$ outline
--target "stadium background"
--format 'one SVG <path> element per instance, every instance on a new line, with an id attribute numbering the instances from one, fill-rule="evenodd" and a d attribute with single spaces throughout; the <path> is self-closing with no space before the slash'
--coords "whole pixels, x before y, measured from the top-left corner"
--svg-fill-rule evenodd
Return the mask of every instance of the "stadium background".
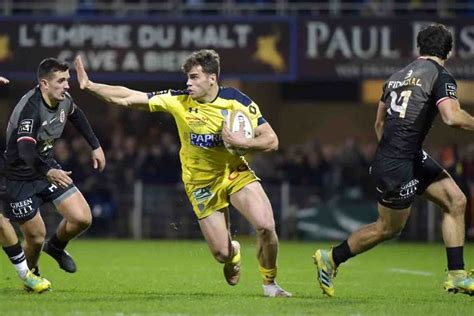
<path id="1" fill-rule="evenodd" d="M 2 0 L 0 6 L 0 74 L 12 80 L 9 85 L 0 88 L 0 125 L 3 145 L 7 121 L 13 107 L 24 93 L 35 86 L 35 69 L 43 58 L 52 56 L 71 60 L 77 53 L 82 54 L 92 80 L 123 85 L 143 91 L 184 88 L 185 76 L 178 70 L 182 60 L 192 50 L 212 47 L 222 55 L 222 85 L 238 87 L 256 102 L 279 136 L 281 145 L 278 153 L 249 155 L 249 160 L 259 176 L 272 202 L 281 240 L 340 240 L 349 232 L 376 218 L 375 199 L 367 170 L 376 145 L 373 123 L 383 81 L 389 73 L 415 58 L 414 36 L 419 28 L 430 22 L 443 22 L 451 28 L 455 36 L 454 57 L 446 65 L 459 81 L 459 95 L 462 106 L 472 114 L 474 110 L 474 93 L 472 89 L 474 46 L 474 1 L 324 1 L 312 2 L 279 0 L 269 1 L 139 0 L 34 1 Z M 190 205 L 186 199 L 180 179 L 177 132 L 173 120 L 169 115 L 144 113 L 106 105 L 78 89 L 73 78 L 70 91 L 75 100 L 85 111 L 104 148 L 108 162 L 106 170 L 100 175 L 90 167 L 88 147 L 73 129 L 68 128 L 55 149 L 57 159 L 65 169 L 73 171 L 73 179 L 92 207 L 94 218 L 92 227 L 83 237 L 190 239 L 202 239 Z M 449 170 L 469 199 L 466 218 L 467 236 L 472 240 L 474 233 L 474 206 L 471 197 L 474 192 L 474 145 L 472 134 L 448 128 L 438 118 L 426 142 L 425 149 Z M 441 241 L 439 228 L 440 214 L 432 204 L 418 200 L 408 225 L 399 239 Z M 234 210 L 231 215 L 233 235 L 253 235 L 252 229 Z M 50 234 L 60 217 L 48 208 L 42 211 Z"/>

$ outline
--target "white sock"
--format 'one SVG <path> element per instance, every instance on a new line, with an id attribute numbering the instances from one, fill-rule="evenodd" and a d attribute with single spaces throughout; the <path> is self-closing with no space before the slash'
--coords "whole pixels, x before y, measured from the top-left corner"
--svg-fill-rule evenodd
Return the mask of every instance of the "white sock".
<path id="1" fill-rule="evenodd" d="M 14 266 L 17 272 L 19 277 L 23 280 L 26 279 L 26 276 L 29 270 L 26 260 L 24 260 L 17 264 L 14 264 Z"/>

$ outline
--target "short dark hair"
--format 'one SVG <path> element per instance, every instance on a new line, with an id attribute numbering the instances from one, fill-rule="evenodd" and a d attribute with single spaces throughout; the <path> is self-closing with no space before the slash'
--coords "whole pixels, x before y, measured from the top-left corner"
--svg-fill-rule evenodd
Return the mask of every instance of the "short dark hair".
<path id="1" fill-rule="evenodd" d="M 219 78 L 220 68 L 220 59 L 219 55 L 215 50 L 207 49 L 202 49 L 204 50 L 195 51 L 188 57 L 186 59 L 182 66 L 182 70 L 187 74 L 193 67 L 197 66 L 201 66 L 204 73 L 211 74 L 216 74 Z"/>
<path id="2" fill-rule="evenodd" d="M 451 32 L 444 25 L 440 24 L 433 24 L 426 27 L 419 32 L 417 36 L 417 46 L 419 47 L 420 55 L 423 56 L 435 56 L 440 58 L 446 60 L 448 55 L 452 48 L 453 44 L 453 40 Z"/>
<path id="3" fill-rule="evenodd" d="M 39 65 L 37 71 L 37 77 L 38 81 L 39 81 L 44 78 L 55 72 L 61 71 L 62 72 L 66 71 L 69 69 L 69 65 L 67 63 L 59 61 L 58 59 L 54 58 L 45 58 Z"/>

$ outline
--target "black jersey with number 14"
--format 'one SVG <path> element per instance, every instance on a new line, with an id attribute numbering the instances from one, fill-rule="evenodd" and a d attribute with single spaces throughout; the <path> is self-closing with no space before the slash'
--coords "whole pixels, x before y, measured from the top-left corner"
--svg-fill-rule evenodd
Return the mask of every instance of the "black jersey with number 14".
<path id="1" fill-rule="evenodd" d="M 385 104 L 387 108 L 382 139 L 379 144 L 378 153 L 386 157 L 399 158 L 411 158 L 420 153 L 423 142 L 438 112 L 438 105 L 447 98 L 457 99 L 457 85 L 451 74 L 443 67 L 431 59 L 420 57 L 401 70 L 395 73 L 385 82 L 381 99 Z"/>

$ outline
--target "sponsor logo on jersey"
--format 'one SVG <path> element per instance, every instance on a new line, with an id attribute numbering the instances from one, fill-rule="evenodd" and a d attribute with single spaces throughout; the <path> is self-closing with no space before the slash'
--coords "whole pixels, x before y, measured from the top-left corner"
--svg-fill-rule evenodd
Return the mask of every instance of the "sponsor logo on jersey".
<path id="1" fill-rule="evenodd" d="M 206 122 L 210 119 L 204 116 L 200 117 L 194 116 L 186 116 L 185 118 L 189 126 L 202 126 L 206 125 Z"/>
<path id="2" fill-rule="evenodd" d="M 199 147 L 207 148 L 211 148 L 219 146 L 223 146 L 222 134 L 201 134 L 191 133 L 190 136 L 190 141 L 191 145 Z"/>
<path id="3" fill-rule="evenodd" d="M 387 87 L 391 89 L 395 89 L 399 87 L 406 86 L 422 86 L 421 80 L 420 78 L 412 77 L 407 79 L 406 79 L 403 81 L 389 81 Z"/>
<path id="4" fill-rule="evenodd" d="M 18 129 L 18 134 L 29 134 L 32 132 L 33 124 L 33 120 L 31 119 L 25 119 L 20 122 Z"/>
<path id="5" fill-rule="evenodd" d="M 31 214 L 34 210 L 33 205 L 33 200 L 30 198 L 24 200 L 10 203 L 10 205 L 11 211 L 16 218 L 22 218 L 26 217 Z"/>
<path id="6" fill-rule="evenodd" d="M 192 192 L 193 198 L 194 198 L 196 202 L 201 203 L 206 200 L 208 200 L 212 195 L 211 188 L 210 186 L 206 186 L 208 187 L 200 188 Z"/>
<path id="7" fill-rule="evenodd" d="M 445 86 L 446 91 L 446 95 L 452 98 L 457 98 L 457 88 L 455 84 L 451 83 L 446 83 Z"/>
<path id="8" fill-rule="evenodd" d="M 410 181 L 402 186 L 401 185 L 400 192 L 400 196 L 403 200 L 403 198 L 408 198 L 412 196 L 416 193 L 417 189 L 417 185 L 419 182 L 419 180 L 415 179 L 414 179 Z"/>

